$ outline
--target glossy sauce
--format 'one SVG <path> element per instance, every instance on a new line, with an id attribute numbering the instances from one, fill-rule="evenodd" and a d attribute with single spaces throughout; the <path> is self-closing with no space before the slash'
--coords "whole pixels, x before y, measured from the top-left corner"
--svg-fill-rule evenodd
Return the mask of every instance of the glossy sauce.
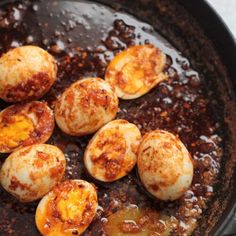
<path id="1" fill-rule="evenodd" d="M 178 223 L 174 227 L 173 235 L 183 235 L 191 232 L 214 194 L 214 188 L 220 168 L 222 152 L 221 147 L 222 138 L 220 134 L 221 127 L 214 109 L 214 102 L 209 96 L 203 80 L 190 66 L 188 61 L 160 35 L 149 25 L 141 22 L 131 16 L 97 4 L 79 1 L 41 1 L 36 2 L 24 1 L 3 5 L 0 11 L 0 54 L 6 52 L 11 48 L 29 44 L 37 45 L 47 50 L 55 56 L 58 62 L 59 69 L 58 80 L 50 91 L 43 99 L 47 101 L 51 108 L 54 108 L 54 103 L 58 96 L 73 82 L 84 77 L 95 76 L 104 78 L 104 73 L 107 65 L 115 54 L 129 46 L 137 44 L 151 43 L 163 50 L 168 56 L 168 62 L 165 68 L 169 75 L 169 80 L 163 82 L 146 95 L 138 99 L 129 101 L 120 101 L 120 110 L 117 117 L 133 122 L 140 128 L 142 133 L 159 128 L 178 134 L 193 156 L 195 169 L 193 185 L 180 200 L 170 203 L 159 202 L 151 198 L 143 189 L 136 174 L 136 170 L 123 179 L 110 184 L 104 184 L 94 181 L 85 171 L 82 159 L 84 150 L 91 136 L 80 138 L 73 138 L 65 135 L 57 127 L 49 143 L 56 145 L 61 148 L 66 155 L 67 161 L 67 169 L 66 178 L 81 178 L 95 183 L 98 188 L 99 202 L 100 206 L 94 221 L 83 235 L 105 235 L 104 228 L 104 223 L 109 215 L 124 207 L 132 205 L 155 208 L 164 214 L 176 217 Z M 0 190 L 0 235 L 25 235 L 30 236 L 39 235 L 34 223 L 34 216 L 37 203 L 27 204 L 22 204 L 1 189 Z M 8 104 L 1 102 L 1 108 L 5 108 Z M 0 162 L 3 162 L 5 157 L 1 157 Z"/>

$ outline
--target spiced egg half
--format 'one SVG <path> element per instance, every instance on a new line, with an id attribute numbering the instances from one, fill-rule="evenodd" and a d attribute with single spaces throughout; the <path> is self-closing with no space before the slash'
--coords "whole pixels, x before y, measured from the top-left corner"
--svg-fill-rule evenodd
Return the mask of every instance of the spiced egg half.
<path id="1" fill-rule="evenodd" d="M 171 200 L 169 201 L 175 200 L 181 197 L 187 190 L 190 186 L 192 182 L 193 176 L 193 163 L 190 154 L 187 149 L 181 141 L 181 140 L 171 133 L 166 131 L 160 130 L 156 130 L 146 134 L 143 138 L 139 147 L 137 163 L 138 171 L 141 182 L 145 186 L 146 190 L 158 199 L 166 201 Z"/>
<path id="2" fill-rule="evenodd" d="M 22 46 L 11 50 L 5 54 L 0 58 L 0 98 L 8 102 L 19 102 L 24 101 L 35 100 L 40 98 L 47 93 L 57 78 L 57 66 L 56 61 L 53 56 L 43 49 L 39 47 L 35 46 Z"/>
<path id="3" fill-rule="evenodd" d="M 92 221 L 96 213 L 98 205 L 97 195 L 95 187 L 91 184 L 83 180 L 78 180 L 74 179 L 65 181 L 59 184 L 42 199 L 39 204 L 36 211 L 35 218 L 36 224 L 38 229 L 42 235 L 46 236 L 57 236 L 61 235 L 65 236 L 80 235 L 85 231 Z"/>
<path id="4" fill-rule="evenodd" d="M 101 128 L 94 136 L 90 141 L 86 149 L 84 156 L 84 163 L 87 170 L 91 176 L 100 181 L 107 182 L 112 182 L 121 178 L 127 175 L 133 168 L 136 164 L 137 160 L 137 152 L 138 148 L 141 138 L 141 134 L 137 126 L 125 120 L 115 120 L 110 122 Z"/>
<path id="5" fill-rule="evenodd" d="M 114 119 L 118 110 L 118 99 L 114 91 L 110 85 L 105 81 L 99 78 L 87 78 L 78 81 L 71 85 L 61 96 L 56 103 L 55 110 L 55 117 L 57 124 L 61 130 L 67 134 L 74 136 L 81 136 L 85 135 L 90 134 L 96 131 L 101 127 L 110 121 Z"/>
<path id="6" fill-rule="evenodd" d="M 140 97 L 149 92 L 151 89 L 164 80 L 168 78 L 164 71 L 166 63 L 166 56 L 161 50 L 150 44 L 151 45 L 138 45 L 132 46 L 121 52 L 117 54 L 114 58 L 110 63 L 107 68 L 105 76 L 105 80 L 111 84 L 114 87 L 118 97 L 126 100 L 133 99 Z"/>
<path id="7" fill-rule="evenodd" d="M 19 149 L 25 146 L 36 144 L 45 143 L 49 139 L 53 132 L 54 126 L 54 116 L 52 110 L 48 107 L 46 103 L 37 101 L 32 102 L 13 105 L 7 108 L 0 112 L 0 153 L 9 153 Z"/>
<path id="8" fill-rule="evenodd" d="M 18 199 L 23 202 L 30 202 L 41 198 L 51 190 L 57 183 L 61 181 L 64 175 L 65 170 L 66 166 L 66 162 L 65 157 L 61 150 L 55 146 L 47 144 L 38 144 L 26 147 L 25 147 L 14 152 L 6 159 L 2 166 L 0 173 L 0 181 L 3 188 Z"/>

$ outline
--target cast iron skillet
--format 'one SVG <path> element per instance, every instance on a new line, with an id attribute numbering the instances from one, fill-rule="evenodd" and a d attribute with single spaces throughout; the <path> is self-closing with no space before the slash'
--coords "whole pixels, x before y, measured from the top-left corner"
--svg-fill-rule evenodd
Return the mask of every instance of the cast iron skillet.
<path id="1" fill-rule="evenodd" d="M 97 0 L 99 2 L 112 7 L 117 10 L 130 13 L 139 19 L 150 24 L 190 60 L 192 67 L 202 74 L 205 79 L 206 86 L 215 92 L 211 95 L 217 101 L 218 111 L 221 111 L 221 118 L 224 125 L 224 156 L 218 183 L 217 184 L 217 193 L 210 204 L 207 212 L 205 212 L 194 235 L 213 235 L 217 236 L 236 235 L 236 219 L 235 215 L 236 207 L 236 172 L 234 169 L 236 156 L 236 116 L 235 101 L 236 82 L 234 78 L 236 75 L 236 68 L 234 64 L 236 61 L 236 47 L 234 39 L 222 21 L 206 2 L 202 0 L 195 1 L 183 0 L 116 0 L 112 1 L 106 0 Z M 15 1 L 3 1 L 0 3 L 11 2 Z M 2 108 L 6 104 L 1 104 Z M 35 34 L 39 33 L 36 29 Z"/>

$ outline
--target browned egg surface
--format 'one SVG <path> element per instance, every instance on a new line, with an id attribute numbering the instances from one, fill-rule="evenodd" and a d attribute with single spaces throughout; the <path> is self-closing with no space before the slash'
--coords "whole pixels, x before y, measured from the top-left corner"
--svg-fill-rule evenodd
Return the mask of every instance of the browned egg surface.
<path id="1" fill-rule="evenodd" d="M 120 101 L 120 108 L 117 117 L 121 119 L 125 119 L 137 125 L 143 134 L 148 131 L 162 129 L 169 131 L 179 136 L 193 157 L 195 171 L 192 185 L 182 198 L 173 202 L 159 202 L 151 198 L 144 190 L 137 177 L 135 170 L 123 179 L 110 184 L 102 184 L 89 177 L 85 170 L 83 163 L 83 153 L 91 136 L 80 138 L 73 138 L 65 135 L 57 127 L 49 143 L 56 145 L 65 153 L 68 165 L 65 178 L 79 178 L 95 183 L 98 188 L 98 197 L 99 207 L 95 218 L 90 226 L 83 235 L 106 235 L 105 230 L 109 218 L 114 213 L 132 206 L 137 207 L 142 213 L 142 217 L 147 218 L 151 214 L 174 218 L 171 229 L 167 235 L 183 235 L 187 232 L 191 232 L 196 225 L 196 221 L 201 218 L 215 192 L 215 185 L 220 168 L 222 155 L 221 144 L 223 136 L 221 136 L 222 125 L 218 120 L 221 111 L 213 109 L 215 102 L 210 96 L 213 92 L 206 88 L 203 78 L 199 78 L 199 74 L 190 67 L 189 61 L 185 58 L 149 25 L 125 13 L 117 12 L 101 5 L 77 1 L 24 1 L 3 5 L 0 9 L 0 54 L 7 52 L 10 48 L 31 44 L 39 46 L 49 51 L 57 60 L 59 69 L 57 81 L 49 92 L 43 99 L 47 101 L 50 107 L 54 108 L 56 98 L 69 86 L 80 78 L 94 76 L 104 78 L 106 67 L 115 54 L 131 45 L 151 43 L 162 50 L 167 56 L 167 62 L 165 70 L 170 78 L 162 82 L 144 96 L 134 100 L 126 101 Z M 0 235 L 18 236 L 32 236 L 40 235 L 36 228 L 34 221 L 37 202 L 23 205 L 0 188 Z M 142 209 L 150 209 L 154 212 L 145 214 Z M 1 103 L 1 109 L 7 107 L 6 103 Z M 122 223 L 123 228 L 126 233 L 126 222 Z M 2 156 L 0 162 L 4 161 L 5 156 Z"/>

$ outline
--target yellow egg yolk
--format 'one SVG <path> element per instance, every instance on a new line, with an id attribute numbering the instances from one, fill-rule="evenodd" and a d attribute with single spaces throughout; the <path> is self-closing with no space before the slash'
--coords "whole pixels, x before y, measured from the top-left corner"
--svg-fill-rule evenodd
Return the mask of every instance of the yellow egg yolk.
<path id="1" fill-rule="evenodd" d="M 88 196 L 89 196 L 89 192 L 87 190 L 83 189 L 83 191 L 77 190 L 70 191 L 63 194 L 64 196 L 61 197 L 57 203 L 57 209 L 60 213 L 61 217 L 64 221 L 72 220 L 81 219 L 84 211 L 85 211 L 86 204 L 83 203 L 85 203 Z"/>
<path id="2" fill-rule="evenodd" d="M 5 146 L 9 148 L 13 148 L 17 147 L 20 143 L 26 140 L 30 137 L 30 133 L 34 130 L 34 126 L 31 120 L 31 119 L 28 118 L 22 115 L 17 115 L 10 119 L 12 119 L 11 123 L 1 123 L 0 126 L 0 146 Z"/>

